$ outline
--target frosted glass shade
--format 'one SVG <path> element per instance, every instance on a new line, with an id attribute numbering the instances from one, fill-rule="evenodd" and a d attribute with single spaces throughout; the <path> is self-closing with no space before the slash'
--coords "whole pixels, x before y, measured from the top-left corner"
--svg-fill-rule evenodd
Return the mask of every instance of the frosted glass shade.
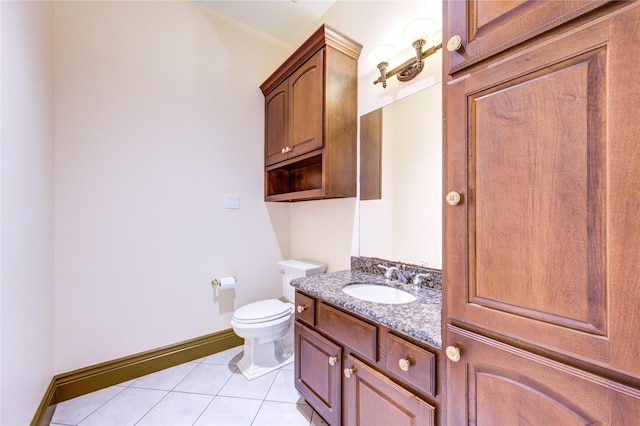
<path id="1" fill-rule="evenodd" d="M 390 45 L 382 45 L 372 50 L 368 56 L 368 59 L 376 68 L 379 64 L 384 62 L 389 63 L 391 59 L 395 53 L 394 47 Z"/>
<path id="2" fill-rule="evenodd" d="M 411 45 L 417 40 L 421 39 L 426 41 L 431 34 L 435 31 L 436 23 L 431 19 L 427 18 L 423 18 L 412 22 L 405 27 L 403 31 L 403 37 L 406 43 Z"/>

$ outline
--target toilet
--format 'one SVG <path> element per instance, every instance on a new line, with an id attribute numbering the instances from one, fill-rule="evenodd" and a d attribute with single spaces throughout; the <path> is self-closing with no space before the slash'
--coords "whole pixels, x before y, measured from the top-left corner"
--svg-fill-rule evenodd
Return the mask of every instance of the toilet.
<path id="1" fill-rule="evenodd" d="M 244 355 L 237 365 L 242 374 L 249 380 L 259 377 L 292 362 L 294 358 L 294 307 L 295 289 L 289 283 L 295 278 L 304 277 L 324 273 L 326 265 L 308 261 L 292 260 L 278 261 L 278 268 L 282 275 L 282 293 L 286 302 L 279 299 L 269 299 L 251 303 L 235 310 L 231 321 L 231 325 L 235 333 L 244 340 Z"/>

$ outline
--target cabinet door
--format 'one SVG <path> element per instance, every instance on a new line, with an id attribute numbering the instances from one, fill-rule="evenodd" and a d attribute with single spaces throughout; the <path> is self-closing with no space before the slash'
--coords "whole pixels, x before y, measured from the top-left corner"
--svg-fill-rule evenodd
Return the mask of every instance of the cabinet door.
<path id="1" fill-rule="evenodd" d="M 293 157 L 322 147 L 323 143 L 324 77 L 323 66 L 324 50 L 321 50 L 312 57 L 293 73 L 289 80 L 290 145 L 291 151 L 288 157 Z"/>
<path id="2" fill-rule="evenodd" d="M 444 40 L 449 40 L 455 36 L 459 36 L 462 44 L 458 50 L 448 53 L 450 67 L 449 72 L 453 73 L 481 60 L 531 38 L 609 2 L 604 0 L 548 1 L 515 0 L 507 1 L 465 0 L 446 1 L 445 17 L 447 20 Z"/>
<path id="3" fill-rule="evenodd" d="M 496 65 L 483 68 L 447 86 L 447 142 L 445 150 L 445 190 L 463 193 L 459 204 L 445 208 L 443 287 L 447 289 L 448 323 L 473 325 L 571 357 L 640 377 L 638 318 L 640 310 L 640 263 L 638 257 L 640 242 L 640 168 L 639 115 L 640 73 L 631 71 L 640 55 L 640 10 L 637 2 L 610 17 L 567 33 Z"/>
<path id="4" fill-rule="evenodd" d="M 382 374 L 374 370 L 349 354 L 345 362 L 344 397 L 345 424 L 349 426 L 390 426 L 426 426 L 434 424 L 435 408 L 405 389 L 395 383 Z"/>
<path id="5" fill-rule="evenodd" d="M 623 385 L 515 348 L 449 325 L 448 341 L 462 349 L 459 362 L 447 361 L 446 395 L 447 425 L 628 425 L 637 424 L 640 413 L 640 391 Z"/>
<path id="6" fill-rule="evenodd" d="M 283 148 L 287 146 L 289 137 L 288 118 L 288 96 L 289 92 L 288 87 L 288 81 L 284 81 L 265 97 L 265 163 L 267 166 L 287 159 L 287 153 L 283 152 Z"/>
<path id="7" fill-rule="evenodd" d="M 296 322 L 295 329 L 295 387 L 312 407 L 331 425 L 339 425 L 341 421 L 341 375 L 342 355 L 341 348 L 317 333 Z"/>

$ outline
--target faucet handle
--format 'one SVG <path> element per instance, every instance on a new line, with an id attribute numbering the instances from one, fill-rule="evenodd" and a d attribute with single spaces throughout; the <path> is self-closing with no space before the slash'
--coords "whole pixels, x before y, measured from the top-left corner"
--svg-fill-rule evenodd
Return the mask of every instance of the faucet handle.
<path id="1" fill-rule="evenodd" d="M 423 281 L 423 279 L 426 279 L 431 278 L 432 274 L 430 273 L 418 273 L 413 276 L 412 281 L 415 285 L 420 286 L 422 285 Z"/>
<path id="2" fill-rule="evenodd" d="M 386 266 L 382 264 L 381 264 L 376 265 L 380 268 L 385 270 L 384 276 L 386 277 L 384 278 L 390 278 L 391 270 L 391 268 Z"/>

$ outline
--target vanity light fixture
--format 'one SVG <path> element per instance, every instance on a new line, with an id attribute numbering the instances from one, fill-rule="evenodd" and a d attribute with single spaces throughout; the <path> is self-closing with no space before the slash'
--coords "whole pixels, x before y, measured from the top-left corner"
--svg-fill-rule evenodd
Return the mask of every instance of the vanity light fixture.
<path id="1" fill-rule="evenodd" d="M 394 50 L 393 46 L 387 45 L 376 47 L 368 56 L 369 61 L 375 65 L 380 71 L 380 77 L 374 81 L 373 85 L 381 83 L 384 89 L 387 85 L 387 79 L 396 75 L 398 80 L 404 82 L 409 81 L 416 77 L 422 70 L 424 66 L 424 58 L 428 57 L 442 47 L 442 43 L 424 50 L 423 49 L 427 39 L 435 31 L 435 22 L 428 18 L 424 18 L 414 21 L 406 26 L 403 32 L 403 39 L 413 47 L 415 53 L 415 57 L 388 71 L 387 68 L 391 58 L 394 54 Z"/>

